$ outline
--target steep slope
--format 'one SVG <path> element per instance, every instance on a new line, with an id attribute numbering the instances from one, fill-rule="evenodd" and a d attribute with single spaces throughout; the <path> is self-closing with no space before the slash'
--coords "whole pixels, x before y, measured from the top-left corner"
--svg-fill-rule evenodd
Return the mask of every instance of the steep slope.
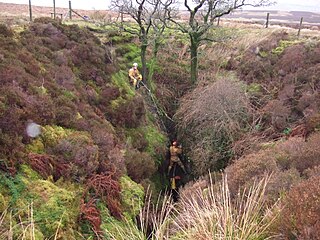
<path id="1" fill-rule="evenodd" d="M 320 87 L 319 69 L 320 59 L 320 42 L 319 37 L 298 38 L 283 31 L 265 32 L 263 37 L 250 39 L 250 34 L 255 35 L 254 29 L 227 42 L 204 46 L 205 56 L 201 60 L 203 77 L 195 89 L 183 97 L 175 117 L 178 125 L 179 137 L 194 165 L 193 171 L 194 175 L 202 178 L 193 184 L 188 184 L 182 191 L 183 201 L 188 201 L 192 192 L 198 191 L 201 187 L 203 194 L 210 186 L 210 180 L 203 177 L 209 171 L 220 170 L 214 173 L 216 181 L 220 181 L 221 170 L 228 176 L 228 191 L 235 199 L 243 189 L 251 189 L 252 185 L 267 175 L 271 175 L 265 194 L 266 204 L 270 206 L 278 201 L 281 210 L 273 212 L 281 216 L 272 229 L 280 239 L 316 239 L 320 232 L 318 221 L 320 214 L 318 204 L 320 197 L 319 187 L 320 145 L 320 99 L 319 95 Z"/>
<path id="2" fill-rule="evenodd" d="M 159 128 L 156 119 L 149 113 L 142 95 L 135 93 L 129 84 L 125 72 L 118 72 L 109 48 L 105 45 L 87 29 L 81 29 L 76 25 L 67 26 L 46 18 L 36 20 L 24 29 L 14 31 L 0 24 L 0 77 L 1 81 L 0 92 L 0 186 L 1 212 L 11 212 L 14 215 L 4 214 L 4 220 L 0 227 L 2 236 L 8 237 L 13 235 L 18 237 L 30 230 L 23 228 L 23 221 L 37 223 L 34 228 L 39 239 L 57 236 L 66 239 L 78 238 L 82 235 L 88 238 L 97 234 L 103 235 L 108 222 L 118 219 L 135 217 L 137 209 L 143 199 L 144 191 L 141 185 L 136 183 L 150 183 L 149 179 L 155 175 L 159 163 L 162 159 L 166 148 L 166 138 Z M 25 130 L 29 127 L 39 133 L 34 135 Z M 9 232 L 9 224 L 17 226 Z M 135 182 L 125 175 L 130 176 Z"/>

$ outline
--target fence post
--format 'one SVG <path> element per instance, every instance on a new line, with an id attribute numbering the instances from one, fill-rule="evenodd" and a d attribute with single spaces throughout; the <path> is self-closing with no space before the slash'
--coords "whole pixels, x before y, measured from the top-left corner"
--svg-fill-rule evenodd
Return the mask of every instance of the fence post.
<path id="1" fill-rule="evenodd" d="M 56 19 L 56 13 L 55 0 L 53 0 L 53 18 Z"/>
<path id="2" fill-rule="evenodd" d="M 71 1 L 69 0 L 69 15 L 70 21 L 72 18 L 72 12 Z"/>
<path id="3" fill-rule="evenodd" d="M 218 17 L 217 27 L 218 26 L 220 25 L 220 17 Z"/>
<path id="4" fill-rule="evenodd" d="M 299 37 L 300 36 L 300 32 L 302 27 L 303 17 L 301 17 L 300 21 L 299 28 L 297 36 Z"/>
<path id="5" fill-rule="evenodd" d="M 29 0 L 29 10 L 30 22 L 32 22 L 32 9 L 31 0 Z"/>
<path id="6" fill-rule="evenodd" d="M 120 28 L 122 30 L 124 30 L 124 21 L 122 9 L 121 8 L 120 19 L 121 23 Z"/>
<path id="7" fill-rule="evenodd" d="M 267 13 L 266 23 L 266 27 L 264 28 L 268 28 L 269 24 L 269 17 L 270 13 Z"/>

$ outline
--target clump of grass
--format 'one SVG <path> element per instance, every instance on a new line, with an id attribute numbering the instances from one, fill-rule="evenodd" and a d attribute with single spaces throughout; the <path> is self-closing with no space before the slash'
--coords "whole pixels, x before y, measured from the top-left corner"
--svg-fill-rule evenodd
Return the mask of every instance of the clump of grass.
<path id="1" fill-rule="evenodd" d="M 145 205 L 137 217 L 137 221 L 127 220 L 126 218 L 124 226 L 122 225 L 114 224 L 112 232 L 107 230 L 107 234 L 111 239 L 118 240 L 144 240 L 148 239 L 152 240 L 169 239 L 169 226 L 171 219 L 171 215 L 174 208 L 174 204 L 171 200 L 171 196 L 165 195 L 163 198 L 159 195 L 157 202 L 153 205 L 151 198 L 151 193 L 147 191 L 146 201 Z"/>
<path id="2" fill-rule="evenodd" d="M 177 217 L 173 223 L 173 227 L 177 233 L 176 236 L 169 239 L 191 239 L 237 239 L 241 240 L 254 239 L 267 239 L 271 237 L 269 230 L 270 225 L 273 223 L 277 216 L 271 213 L 271 209 L 266 208 L 264 198 L 266 187 L 270 177 L 266 177 L 259 182 L 253 184 L 251 188 L 238 194 L 236 198 L 232 200 L 228 185 L 226 175 L 218 186 L 213 184 L 211 180 L 209 187 L 203 191 L 199 189 L 195 192 L 193 197 L 187 199 L 182 197 L 181 201 L 178 205 L 177 210 Z"/>
<path id="3" fill-rule="evenodd" d="M 44 239 L 43 235 L 36 224 L 34 218 L 33 203 L 31 202 L 27 210 L 27 215 L 23 216 L 18 213 L 14 214 L 7 209 L 3 211 L 0 217 L 0 239 L 28 239 L 32 240 L 39 239 Z M 19 219 L 19 221 L 15 221 L 14 219 Z M 57 239 L 56 237 L 53 239 Z"/>
<path id="4" fill-rule="evenodd" d="M 114 225 L 114 232 L 107 232 L 111 239 L 122 239 L 141 240 L 150 239 L 154 240 L 171 239 L 175 240 L 212 239 L 230 240 L 267 239 L 274 237 L 269 229 L 276 219 L 278 215 L 273 211 L 277 205 L 267 208 L 265 201 L 265 191 L 271 176 L 266 176 L 260 181 L 252 185 L 252 187 L 240 193 L 233 199 L 229 190 L 226 175 L 223 179 L 219 184 L 213 184 L 212 179 L 207 189 L 197 189 L 191 197 L 186 198 L 182 195 L 180 201 L 175 204 L 170 200 L 170 196 L 165 196 L 160 202 L 159 198 L 156 204 L 152 206 L 151 197 L 147 198 L 145 206 L 140 212 L 139 217 L 140 221 L 136 222 L 127 220 L 124 226 Z"/>

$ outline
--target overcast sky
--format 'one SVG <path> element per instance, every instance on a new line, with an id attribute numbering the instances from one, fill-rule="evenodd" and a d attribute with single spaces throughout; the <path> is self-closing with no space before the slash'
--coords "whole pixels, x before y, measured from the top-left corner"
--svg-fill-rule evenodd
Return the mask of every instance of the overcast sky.
<path id="1" fill-rule="evenodd" d="M 305 11 L 320 12 L 320 0 L 273 0 L 278 3 L 271 7 L 262 8 L 262 10 L 272 9 L 276 10 L 297 11 Z M 73 9 L 103 10 L 107 9 L 109 5 L 111 0 L 71 0 Z M 53 6 L 53 0 L 31 0 L 32 5 L 43 6 Z M 0 0 L 0 2 L 11 3 L 24 4 L 28 4 L 30 0 Z M 56 7 L 63 7 L 68 8 L 69 0 L 56 0 Z"/>

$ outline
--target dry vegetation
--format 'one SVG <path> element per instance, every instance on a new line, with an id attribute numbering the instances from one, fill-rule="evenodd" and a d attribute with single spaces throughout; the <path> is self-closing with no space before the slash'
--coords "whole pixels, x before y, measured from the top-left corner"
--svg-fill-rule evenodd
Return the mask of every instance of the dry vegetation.
<path id="1" fill-rule="evenodd" d="M 238 29 L 233 25 L 216 32 L 224 42 L 206 44 L 201 47 L 199 83 L 192 87 L 188 80 L 188 44 L 183 36 L 170 32 L 161 49 L 158 70 L 154 76 L 156 87 L 155 92 L 160 104 L 176 122 L 167 122 L 173 138 L 177 135 L 190 162 L 188 166 L 196 180 L 187 184 L 181 191 L 180 201 L 175 205 L 166 197 L 153 206 L 150 196 L 136 223 L 135 218 L 141 207 L 144 194 L 141 186 L 129 180 L 123 185 L 124 174 L 144 186 L 150 183 L 156 189 L 160 183 L 157 163 L 164 160 L 166 140 L 155 124 L 142 94 L 135 94 L 127 83 L 126 74 L 118 70 L 139 56 L 132 38 L 114 31 L 105 32 L 105 45 L 86 28 L 82 29 L 75 25 L 67 26 L 46 18 L 37 20 L 18 32 L 0 23 L 0 96 L 0 212 L 0 238 L 22 238 L 28 235 L 41 239 L 51 237 L 81 238 L 145 239 L 147 234 L 152 239 L 265 239 L 272 237 L 276 239 L 319 239 L 320 157 L 320 102 L 319 98 L 320 80 L 320 37 L 312 31 L 312 36 L 296 38 L 291 30 L 259 29 L 248 25 L 246 29 Z M 25 127 L 31 120 L 41 125 L 41 136 L 34 139 L 25 134 Z M 209 169 L 215 172 L 215 182 L 206 175 Z"/>
<path id="2" fill-rule="evenodd" d="M 19 218 L 27 212 L 24 207 L 33 200 L 34 206 L 33 213 L 35 222 L 39 222 L 35 228 L 41 239 L 56 236 L 56 240 L 62 236 L 68 239 L 76 238 L 80 235 L 105 237 L 101 227 L 109 218 L 115 221 L 131 214 L 129 208 L 124 208 L 128 192 L 140 187 L 130 179 L 127 187 L 120 186 L 123 178 L 127 173 L 137 181 L 147 181 L 156 174 L 157 157 L 164 155 L 165 147 L 165 138 L 157 126 L 156 120 L 147 119 L 147 108 L 143 98 L 132 91 L 125 75 L 113 76 L 116 72 L 110 49 L 88 30 L 75 25 L 64 25 L 49 18 L 39 18 L 22 30 L 17 31 L 0 23 L 0 76 L 1 80 L 0 117 L 0 198 L 1 211 L 13 211 L 13 215 L 4 214 L 1 221 L 0 239 L 20 235 Z M 31 137 L 27 135 L 26 128 L 29 123 L 38 123 L 42 131 L 39 136 Z M 139 190 L 136 196 L 137 202 L 143 197 L 143 191 Z M 11 223 L 16 227 L 8 232 L 7 228 Z M 135 143 L 129 146 L 124 145 L 129 139 Z M 140 134 L 129 135 L 136 130 Z"/>

